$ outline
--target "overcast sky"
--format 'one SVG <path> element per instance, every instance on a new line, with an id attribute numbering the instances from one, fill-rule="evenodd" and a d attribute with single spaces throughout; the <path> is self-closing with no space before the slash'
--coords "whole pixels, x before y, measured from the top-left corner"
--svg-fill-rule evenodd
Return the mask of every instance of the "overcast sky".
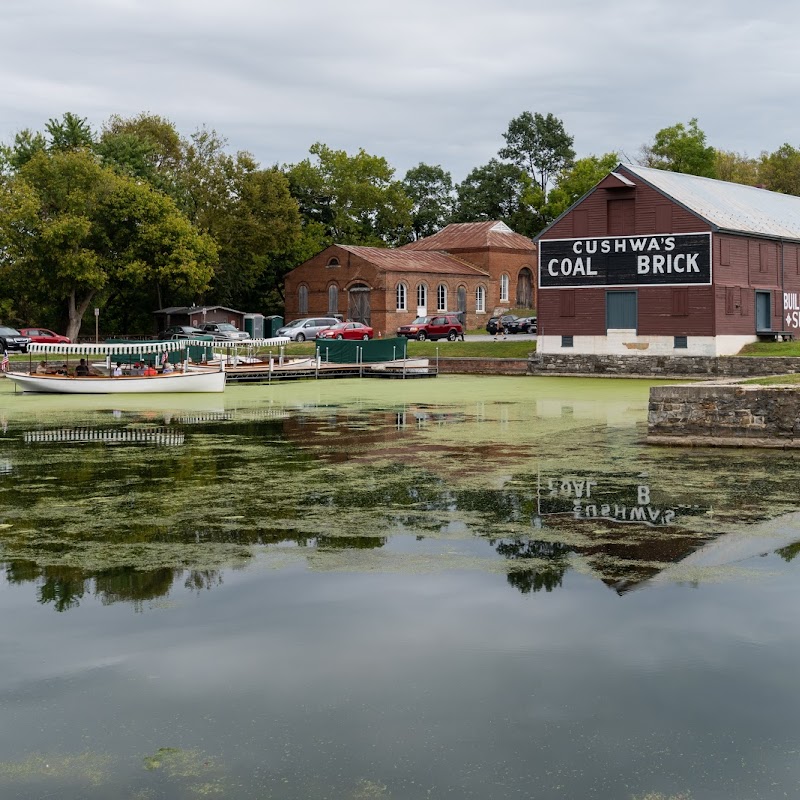
<path id="1" fill-rule="evenodd" d="M 168 117 L 185 136 L 204 124 L 226 137 L 231 150 L 250 150 L 263 165 L 301 161 L 316 140 L 352 153 L 360 148 L 387 158 L 399 177 L 417 163 L 441 164 L 457 181 L 498 153 L 509 120 L 526 110 L 561 117 L 580 157 L 614 150 L 633 160 L 658 129 L 696 116 L 714 147 L 757 155 L 787 142 L 800 147 L 800 4 L 794 0 L 549 0 L 403 0 L 35 0 L 0 0 L 0 140 L 9 143 L 21 128 L 42 129 L 49 118 L 71 111 L 87 118 L 96 129 L 111 115 L 133 116 L 144 111 Z"/>

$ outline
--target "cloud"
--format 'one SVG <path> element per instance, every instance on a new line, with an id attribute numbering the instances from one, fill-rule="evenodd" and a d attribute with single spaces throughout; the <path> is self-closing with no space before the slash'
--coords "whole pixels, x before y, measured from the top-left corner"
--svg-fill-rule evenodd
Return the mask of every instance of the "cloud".
<path id="1" fill-rule="evenodd" d="M 800 7 L 778 0 L 756 10 L 739 0 L 706 2 L 613 0 L 607 4 L 578 0 L 559 4 L 499 0 L 495 3 L 411 0 L 401 5 L 362 0 L 283 2 L 183 0 L 30 0 L 0 5 L 6 45 L 0 60 L 0 139 L 8 142 L 21 127 L 41 129 L 47 120 L 69 110 L 87 117 L 96 128 L 113 113 L 129 117 L 145 110 L 171 118 L 185 135 L 204 124 L 226 136 L 232 149 L 250 150 L 264 164 L 298 161 L 316 140 L 353 152 L 360 147 L 387 158 L 400 174 L 420 161 L 442 164 L 458 180 L 496 154 L 509 120 L 526 110 L 556 114 L 574 137 L 579 156 L 616 150 L 632 156 L 658 129 L 696 116 L 714 146 L 757 154 L 791 140 L 797 127 L 793 99 L 799 71 L 793 56 Z"/>

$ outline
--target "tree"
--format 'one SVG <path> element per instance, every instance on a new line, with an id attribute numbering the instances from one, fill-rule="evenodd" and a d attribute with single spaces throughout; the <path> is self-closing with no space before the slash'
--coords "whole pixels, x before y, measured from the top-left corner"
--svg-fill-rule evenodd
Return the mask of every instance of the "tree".
<path id="1" fill-rule="evenodd" d="M 317 223 L 324 231 L 325 244 L 334 243 L 379 246 L 407 241 L 412 222 L 411 214 L 412 204 L 401 183 L 393 179 L 394 171 L 383 157 L 372 156 L 361 149 L 352 157 L 342 150 L 334 150 L 318 141 L 309 150 L 314 159 L 306 159 L 297 164 L 285 167 L 292 194 L 298 202 L 304 224 Z"/>
<path id="2" fill-rule="evenodd" d="M 716 154 L 714 148 L 706 144 L 706 135 L 698 126 L 698 118 L 692 118 L 687 126 L 680 122 L 657 132 L 652 143 L 641 148 L 645 166 L 671 171 L 708 177 L 716 177 L 715 166 Z"/>
<path id="3" fill-rule="evenodd" d="M 531 204 L 540 192 L 525 172 L 515 165 L 502 163 L 496 159 L 491 159 L 486 165 L 473 169 L 465 179 L 456 189 L 457 197 L 454 222 L 470 222 L 480 220 L 500 220 L 516 231 L 528 235 L 543 227 Z"/>
<path id="4" fill-rule="evenodd" d="M 548 187 L 557 174 L 571 165 L 575 155 L 573 147 L 574 138 L 567 134 L 562 121 L 549 112 L 546 116 L 526 111 L 510 121 L 507 131 L 503 135 L 507 145 L 499 151 L 500 158 L 507 160 L 526 172 L 531 179 L 538 184 L 543 195 L 547 195 Z"/>
<path id="5" fill-rule="evenodd" d="M 95 156 L 84 150 L 38 153 L 0 188 L 0 270 L 25 293 L 66 308 L 67 335 L 76 338 L 84 315 L 93 300 L 111 287 L 138 286 L 159 281 L 174 288 L 197 292 L 208 286 L 218 254 L 214 242 L 197 232 L 169 199 L 145 183 L 126 178 L 99 164 Z"/>
<path id="6" fill-rule="evenodd" d="M 720 180 L 754 186 L 760 184 L 759 169 L 759 161 L 742 154 L 730 151 L 716 150 L 714 170 L 716 177 Z"/>
<path id="7" fill-rule="evenodd" d="M 542 212 L 548 223 L 556 218 L 591 189 L 620 163 L 618 153 L 611 152 L 598 157 L 594 155 L 579 159 L 559 176 L 556 185 L 549 194 Z"/>
<path id="8" fill-rule="evenodd" d="M 421 163 L 417 166 L 408 170 L 403 180 L 403 186 L 412 203 L 412 235 L 415 240 L 432 235 L 445 226 L 452 216 L 454 207 L 454 189 L 451 175 L 439 165 L 433 166 Z"/>
<path id="9" fill-rule="evenodd" d="M 786 194 L 800 195 L 800 151 L 787 143 L 770 154 L 762 153 L 759 165 L 759 172 L 760 182 L 769 190 Z"/>
<path id="10" fill-rule="evenodd" d="M 46 129 L 50 137 L 49 149 L 62 152 L 85 149 L 91 149 L 95 143 L 94 134 L 87 120 L 67 111 L 60 120 L 52 118 L 47 122 Z"/>

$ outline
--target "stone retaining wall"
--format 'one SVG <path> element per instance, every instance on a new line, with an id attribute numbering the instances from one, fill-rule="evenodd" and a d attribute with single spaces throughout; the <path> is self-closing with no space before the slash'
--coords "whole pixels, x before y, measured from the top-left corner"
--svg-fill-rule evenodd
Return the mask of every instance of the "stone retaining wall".
<path id="1" fill-rule="evenodd" d="M 534 354 L 529 363 L 529 373 L 536 375 L 608 375 L 655 376 L 659 377 L 676 376 L 718 377 L 759 376 L 783 374 L 800 372 L 800 357 L 744 357 L 740 356 L 718 357 L 683 356 L 626 356 L 563 354 Z"/>
<path id="2" fill-rule="evenodd" d="M 524 358 L 515 359 L 507 358 L 475 358 L 471 357 L 445 358 L 440 357 L 438 361 L 439 370 L 440 374 L 469 374 L 492 375 L 526 375 L 529 371 L 529 360 Z M 430 360 L 432 367 L 436 362 L 434 357 Z"/>
<path id="3" fill-rule="evenodd" d="M 790 387 L 695 384 L 691 385 L 650 387 L 647 442 L 661 444 L 685 444 L 735 446 L 800 447 L 800 390 Z"/>

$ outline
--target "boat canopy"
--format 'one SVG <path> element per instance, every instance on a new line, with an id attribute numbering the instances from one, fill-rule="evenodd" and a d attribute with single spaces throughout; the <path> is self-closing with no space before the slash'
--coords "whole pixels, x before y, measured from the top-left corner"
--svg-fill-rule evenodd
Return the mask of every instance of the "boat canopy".
<path id="1" fill-rule="evenodd" d="M 262 338 L 238 340 L 193 341 L 192 345 L 203 345 L 211 347 L 215 349 L 236 349 L 245 348 L 256 349 L 264 347 L 282 346 L 291 343 L 290 337 L 274 337 L 272 338 Z"/>
<path id="2" fill-rule="evenodd" d="M 176 340 L 174 341 L 149 342 L 105 343 L 96 344 L 90 343 L 62 344 L 30 343 L 27 350 L 31 353 L 51 353 L 85 355 L 141 354 L 183 350 L 192 342 L 188 340 Z M 209 342 L 197 343 L 209 347 Z"/>

